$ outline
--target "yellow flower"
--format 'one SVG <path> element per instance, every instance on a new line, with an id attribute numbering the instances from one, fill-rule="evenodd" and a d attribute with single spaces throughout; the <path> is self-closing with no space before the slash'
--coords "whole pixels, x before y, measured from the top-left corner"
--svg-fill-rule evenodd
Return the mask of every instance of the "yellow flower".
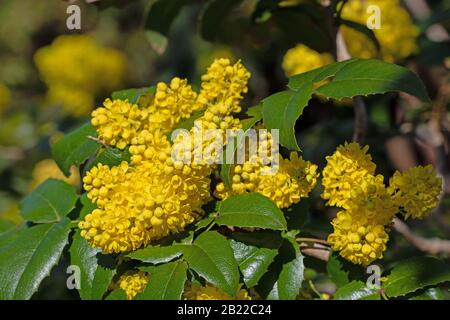
<path id="1" fill-rule="evenodd" d="M 327 53 L 320 53 L 302 44 L 299 44 L 293 48 L 289 49 L 286 53 L 283 58 L 282 67 L 287 77 L 306 72 L 323 66 L 334 62 L 334 59 L 331 54 Z"/>
<path id="2" fill-rule="evenodd" d="M 122 53 L 114 49 L 101 47 L 90 36 L 80 35 L 64 35 L 55 39 L 51 45 L 41 48 L 35 53 L 34 60 L 42 79 L 46 84 L 49 90 L 46 98 L 47 104 L 60 104 L 66 112 L 76 116 L 88 114 L 94 106 L 95 97 L 103 92 L 110 91 L 119 87 L 124 77 L 126 66 L 126 59 Z"/>
<path id="3" fill-rule="evenodd" d="M 270 168 L 268 165 L 263 165 L 259 160 L 254 163 L 247 161 L 242 165 L 235 165 L 232 171 L 232 182 L 231 189 L 226 188 L 223 182 L 219 183 L 216 187 L 215 196 L 221 199 L 225 199 L 234 194 L 239 194 L 247 192 L 258 192 L 275 202 L 278 207 L 285 208 L 299 202 L 301 198 L 307 197 L 316 184 L 318 176 L 317 170 L 317 166 L 299 157 L 296 152 L 291 152 L 290 159 L 279 158 L 279 166 L 274 168 L 276 172 L 269 174 Z"/>
<path id="4" fill-rule="evenodd" d="M 429 215 L 432 209 L 437 205 L 442 186 L 442 179 L 438 177 L 432 166 L 429 165 L 425 167 L 420 166 L 412 168 L 402 173 L 396 171 L 390 181 L 389 190 L 397 206 L 401 207 L 404 212 L 405 218 L 413 217 L 415 219 L 421 219 Z"/>
<path id="5" fill-rule="evenodd" d="M 97 205 L 97 209 L 85 217 L 79 224 L 81 235 L 89 241 L 93 246 L 100 247 L 106 253 L 131 251 L 147 245 L 153 240 L 181 231 L 203 213 L 201 206 L 209 200 L 210 172 L 209 168 L 191 168 L 187 165 L 179 167 L 174 165 L 169 157 L 166 162 L 158 162 L 142 161 L 139 166 L 131 167 L 125 162 L 111 169 L 101 164 L 91 169 L 83 179 L 85 189 L 88 193 L 88 197 Z"/>
<path id="6" fill-rule="evenodd" d="M 349 0 L 343 9 L 341 18 L 366 25 L 374 12 L 368 11 L 369 6 L 377 6 L 380 10 L 380 28 L 372 29 L 381 47 L 381 59 L 392 62 L 404 59 L 418 50 L 416 40 L 419 34 L 419 29 L 413 23 L 407 11 L 403 8 L 398 0 Z M 352 57 L 365 58 L 377 58 L 376 48 L 372 41 L 367 36 L 362 33 L 344 25 L 341 27 L 349 52 Z"/>
<path id="7" fill-rule="evenodd" d="M 344 146 L 339 146 L 334 154 L 326 157 L 327 164 L 323 171 L 323 176 L 322 183 L 324 187 L 324 191 L 321 195 L 323 199 L 328 200 L 327 204 L 331 206 L 348 207 L 348 202 L 351 198 L 351 193 L 355 186 L 360 185 L 366 175 L 374 175 L 376 167 L 370 155 L 366 154 L 369 148 L 368 145 L 361 149 L 358 143 L 345 143 Z"/>
<path id="8" fill-rule="evenodd" d="M 11 101 L 11 93 L 9 89 L 4 85 L 0 83 L 0 114 L 4 113 L 3 112 L 10 103 Z"/>
<path id="9" fill-rule="evenodd" d="M 138 134 L 142 130 L 148 128 L 146 121 L 148 118 L 148 112 L 139 108 L 136 104 L 132 104 L 125 100 L 125 101 L 118 99 L 111 101 L 110 99 L 106 99 L 103 104 L 104 107 L 98 108 L 92 112 L 92 118 L 91 123 L 97 130 L 100 139 L 111 146 L 115 146 L 120 149 L 124 149 Z"/>
<path id="10" fill-rule="evenodd" d="M 78 170 L 76 166 L 72 166 L 70 170 L 70 176 L 67 178 L 59 168 L 55 161 L 51 159 L 44 159 L 36 164 L 32 172 L 32 181 L 30 182 L 29 189 L 31 191 L 46 180 L 50 178 L 58 179 L 66 182 L 72 185 L 77 186 L 80 182 L 80 175 Z"/>
<path id="11" fill-rule="evenodd" d="M 201 93 L 197 95 L 184 80 L 176 78 L 168 85 L 162 83 L 158 84 L 154 99 L 147 106 L 139 107 L 122 100 L 106 101 L 105 106 L 94 111 L 92 121 L 100 136 L 106 143 L 122 149 L 128 146 L 131 154 L 132 165 L 125 162 L 111 168 L 100 164 L 90 170 L 83 179 L 85 189 L 89 198 L 98 206 L 79 223 L 81 234 L 92 245 L 101 248 L 105 253 L 124 252 L 135 250 L 165 236 L 182 231 L 204 213 L 202 207 L 211 198 L 210 189 L 210 176 L 215 166 L 209 159 L 193 162 L 174 161 L 173 154 L 177 154 L 180 146 L 194 151 L 195 144 L 190 140 L 187 145 L 178 135 L 172 146 L 164 134 L 175 125 L 170 119 L 175 113 L 181 118 L 186 117 L 197 108 L 206 108 L 205 114 L 197 120 L 188 137 L 193 138 L 198 131 L 203 135 L 208 128 L 218 128 L 219 138 L 224 141 L 227 128 L 240 128 L 240 121 L 233 118 L 231 114 L 240 110 L 239 102 L 246 87 L 249 74 L 239 62 L 233 65 L 227 60 L 222 59 L 213 63 L 203 80 Z M 215 142 L 206 135 L 202 139 L 204 147 L 211 147 Z M 159 114 L 159 119 L 169 115 L 165 121 L 157 122 L 154 116 Z M 219 154 L 213 153 L 212 157 L 216 158 Z"/>
<path id="12" fill-rule="evenodd" d="M 137 294 L 143 292 L 148 282 L 149 276 L 146 272 L 134 270 L 131 270 L 121 275 L 118 281 L 118 287 L 122 289 L 126 292 L 127 298 L 128 300 L 132 300 Z"/>
<path id="13" fill-rule="evenodd" d="M 332 246 L 333 250 L 339 251 L 341 256 L 355 264 L 368 265 L 376 259 L 381 259 L 386 248 L 386 245 L 389 238 L 384 226 L 380 224 L 367 224 L 359 218 L 354 217 L 362 214 L 349 211 L 340 211 L 332 222 L 334 230 L 328 237 L 328 241 Z"/>
<path id="14" fill-rule="evenodd" d="M 245 289 L 240 288 L 237 293 L 235 297 L 230 296 L 221 290 L 208 283 L 204 286 L 194 283 L 190 283 L 185 286 L 184 298 L 188 300 L 252 300 L 251 296 L 248 293 Z"/>
<path id="15" fill-rule="evenodd" d="M 157 130 L 160 130 L 165 133 L 172 131 L 179 122 L 183 119 L 189 118 L 192 113 L 202 107 L 202 105 L 197 103 L 197 93 L 193 91 L 190 85 L 188 85 L 187 80 L 174 77 L 168 85 L 162 82 L 157 84 L 154 99 L 147 109 L 149 114 L 149 128 Z"/>
<path id="16" fill-rule="evenodd" d="M 208 69 L 206 74 L 202 76 L 201 89 L 199 99 L 199 103 L 208 105 L 213 110 L 209 110 L 215 115 L 220 117 L 224 117 L 233 113 L 237 113 L 241 111 L 239 103 L 242 98 L 242 95 L 248 92 L 247 84 L 250 74 L 240 62 L 238 62 L 232 65 L 229 59 L 221 59 L 216 59 Z"/>
<path id="17" fill-rule="evenodd" d="M 328 204 L 342 207 L 347 210 L 340 211 L 332 222 L 334 229 L 333 233 L 329 235 L 328 239 L 334 251 L 339 251 L 341 256 L 354 263 L 358 264 L 367 265 L 376 259 L 382 258 L 389 237 L 387 233 L 386 226 L 390 225 L 396 213 L 402 209 L 406 217 L 423 218 L 436 206 L 441 189 L 442 181 L 436 174 L 431 166 L 413 168 L 403 173 L 396 172 L 390 180 L 390 185 L 387 189 L 383 182 L 384 178 L 382 175 L 375 175 L 375 164 L 372 163 L 370 155 L 366 154 L 368 147 L 360 148 L 359 144 L 354 143 L 340 146 L 332 156 L 327 158 L 328 163 L 323 172 L 323 180 L 324 190 L 322 197 L 328 200 Z"/>

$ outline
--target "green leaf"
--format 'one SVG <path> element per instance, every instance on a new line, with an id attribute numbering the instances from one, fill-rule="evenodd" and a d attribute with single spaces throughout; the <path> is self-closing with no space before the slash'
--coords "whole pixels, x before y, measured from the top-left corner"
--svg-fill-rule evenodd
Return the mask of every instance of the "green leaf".
<path id="1" fill-rule="evenodd" d="M 48 179 L 29 194 L 20 202 L 21 212 L 25 220 L 31 221 L 37 223 L 47 223 L 60 221 L 62 217 L 66 216 L 75 206 L 78 196 L 74 187 L 61 180 L 52 179 Z"/>
<path id="2" fill-rule="evenodd" d="M 127 255 L 129 257 L 133 259 L 139 260 L 143 262 L 155 264 L 166 263 L 178 258 L 183 254 L 183 250 L 184 246 L 175 244 L 171 246 L 149 246 L 145 248 L 135 251 Z"/>
<path id="3" fill-rule="evenodd" d="M 320 68 L 315 69 L 307 72 L 295 75 L 289 79 L 288 87 L 293 90 L 297 90 L 305 85 L 309 83 L 313 83 L 314 84 L 329 78 L 335 75 L 336 73 L 347 65 L 352 63 L 357 59 L 351 59 L 353 60 L 348 60 L 326 65 Z"/>
<path id="4" fill-rule="evenodd" d="M 171 25 L 179 13 L 182 7 L 187 4 L 190 0 L 160 0 L 153 3 L 146 18 L 145 29 L 145 33 L 152 47 L 158 54 L 162 54 L 166 50 L 167 44 L 167 37 Z"/>
<path id="5" fill-rule="evenodd" d="M 267 270 L 277 254 L 282 241 L 282 239 L 278 233 L 267 231 L 257 231 L 259 232 L 245 233 L 235 233 L 230 240 L 230 244 L 233 250 L 236 261 L 243 276 L 243 281 L 248 288 L 254 287 Z"/>
<path id="6" fill-rule="evenodd" d="M 194 230 L 197 231 L 207 227 L 208 226 L 213 222 L 215 218 L 215 214 L 211 213 L 197 222 L 194 226 L 195 226 Z"/>
<path id="7" fill-rule="evenodd" d="M 151 87 L 133 88 L 127 89 L 113 92 L 111 96 L 113 100 L 114 99 L 127 100 L 131 103 L 134 104 L 138 103 L 140 97 L 144 95 L 150 95 L 155 93 L 156 87 L 154 86 L 149 86 Z"/>
<path id="8" fill-rule="evenodd" d="M 220 225 L 243 227 L 254 227 L 277 230 L 286 230 L 287 224 L 282 211 L 269 199 L 259 193 L 246 193 L 233 196 L 221 202 L 218 211 L 218 216 L 216 219 L 216 223 Z"/>
<path id="9" fill-rule="evenodd" d="M 377 50 L 380 50 L 380 45 L 377 39 L 373 30 L 369 29 L 366 25 L 362 24 L 356 22 L 343 19 L 341 19 L 340 22 L 343 25 L 353 29 L 363 34 L 371 40 L 375 46 Z"/>
<path id="10" fill-rule="evenodd" d="M 182 295 L 187 277 L 187 264 L 183 261 L 177 261 L 155 266 L 140 269 L 142 269 L 150 273 L 149 281 L 143 293 L 137 295 L 135 299 L 142 300 L 140 299 L 157 300 L 180 300 Z"/>
<path id="11" fill-rule="evenodd" d="M 16 224 L 9 220 L 4 219 L 0 219 L 0 234 L 2 234 L 11 230 L 15 228 L 16 228 Z"/>
<path id="12" fill-rule="evenodd" d="M 210 41 L 214 41 L 217 35 L 221 30 L 221 28 L 225 27 L 224 21 L 228 14 L 244 0 L 209 0 L 207 4 L 204 6 L 204 10 L 202 14 L 201 21 L 201 34 L 204 39 Z"/>
<path id="13" fill-rule="evenodd" d="M 380 300 L 380 296 L 376 289 L 367 288 L 366 284 L 361 281 L 352 281 L 345 285 L 340 288 L 335 292 L 334 297 L 335 300 Z"/>
<path id="14" fill-rule="evenodd" d="M 263 115 L 264 123 L 268 129 L 279 129 L 279 136 L 280 144 L 291 150 L 300 150 L 295 135 L 295 125 L 296 121 L 301 114 L 311 98 L 313 87 L 311 83 L 306 83 L 296 91 L 285 91 L 274 94 L 263 100 Z"/>
<path id="15" fill-rule="evenodd" d="M 280 248 L 279 253 L 275 260 L 269 268 L 269 270 L 261 279 L 258 286 L 258 292 L 260 292 L 262 296 L 270 300 L 295 300 L 299 293 L 304 277 L 304 273 L 305 267 L 303 261 L 303 256 L 300 251 L 299 247 L 294 238 L 286 235 L 285 238 Z"/>
<path id="16" fill-rule="evenodd" d="M 123 289 L 119 288 L 114 290 L 109 294 L 108 295 L 105 300 L 127 300 L 126 292 Z"/>
<path id="17" fill-rule="evenodd" d="M 235 296 L 239 283 L 239 273 L 238 266 L 233 254 L 233 251 L 229 243 L 223 236 L 216 232 L 204 232 L 197 238 L 191 246 L 186 246 L 184 253 L 184 257 L 188 263 L 190 269 L 192 269 L 207 281 L 232 296 Z"/>
<path id="18" fill-rule="evenodd" d="M 79 293 L 82 300 L 97 300 L 102 299 L 110 284 L 112 279 L 115 274 L 115 270 L 113 264 L 113 259 L 109 256 L 104 255 L 101 253 L 101 249 L 91 247 L 83 237 L 81 237 L 80 232 L 77 232 L 74 237 L 73 242 L 70 248 L 70 258 L 71 264 L 80 267 L 80 286 Z"/>
<path id="19" fill-rule="evenodd" d="M 440 288 L 429 288 L 425 290 L 420 290 L 423 292 L 418 292 L 414 294 L 413 295 L 409 300 L 445 300 L 445 296 L 443 292 Z"/>
<path id="20" fill-rule="evenodd" d="M 390 297 L 398 297 L 415 291 L 423 287 L 435 285 L 445 282 L 450 281 L 450 266 L 442 260 L 430 257 L 413 257 L 399 262 L 393 267 L 384 284 L 385 293 Z"/>
<path id="21" fill-rule="evenodd" d="M 366 276 L 363 271 L 361 267 L 353 264 L 344 259 L 337 253 L 333 252 L 330 256 L 326 266 L 328 274 L 330 278 L 335 284 L 338 288 L 342 287 L 353 280 L 360 279 Z"/>
<path id="22" fill-rule="evenodd" d="M 89 161 L 84 171 L 89 171 L 93 167 L 100 163 L 109 166 L 110 168 L 114 166 L 120 165 L 120 163 L 124 161 L 129 162 L 131 157 L 128 148 L 124 150 L 120 150 L 112 147 L 108 147 L 101 150 L 98 154 L 93 161 Z"/>
<path id="23" fill-rule="evenodd" d="M 20 229 L 14 237 L 12 241 L 3 244 L 0 248 L 0 300 L 19 299 L 29 299 L 37 290 L 43 279 L 49 275 L 51 270 L 58 262 L 64 248 L 68 242 L 68 237 L 70 230 L 70 220 L 64 217 L 59 223 L 53 224 L 44 224 L 28 228 Z"/>
<path id="24" fill-rule="evenodd" d="M 227 163 L 226 159 L 229 157 L 230 159 L 234 159 L 237 148 L 243 143 L 245 142 L 245 136 L 241 138 L 237 137 L 234 138 L 233 147 L 231 151 L 232 155 L 228 155 L 226 146 L 223 153 L 223 158 L 224 160 L 222 166 L 221 164 L 220 176 L 225 185 L 229 187 L 231 186 L 231 171 L 233 164 Z M 250 129 L 257 123 L 262 119 L 262 105 L 258 105 L 250 108 L 246 113 L 251 117 L 246 119 L 241 120 L 242 129 L 245 135 L 248 131 Z"/>
<path id="25" fill-rule="evenodd" d="M 339 99 L 357 96 L 365 96 L 373 94 L 381 94 L 389 92 L 404 92 L 409 94 L 415 96 L 425 102 L 431 102 L 422 81 L 412 72 L 408 69 L 397 65 L 374 59 L 353 59 L 333 64 L 308 72 L 292 77 L 289 82 L 289 88 L 294 89 L 300 88 L 306 83 L 316 83 L 325 79 L 332 77 L 329 82 L 322 85 L 313 91 L 329 98 Z"/>
<path id="26" fill-rule="evenodd" d="M 343 286 L 350 282 L 349 277 L 348 271 L 344 269 L 343 264 L 343 262 L 339 255 L 335 253 L 332 253 L 329 257 L 329 259 L 326 266 L 328 274 L 330 278 L 335 284 L 338 288 Z"/>
<path id="27" fill-rule="evenodd" d="M 88 138 L 90 136 L 95 137 L 97 134 L 95 129 L 89 122 L 79 128 L 67 134 L 57 142 L 55 144 L 52 149 L 52 155 L 59 167 L 66 176 L 70 176 L 70 169 L 72 165 L 78 166 L 85 162 L 88 158 L 96 152 L 100 146 L 100 144 Z"/>
<path id="28" fill-rule="evenodd" d="M 87 197 L 87 193 L 85 193 L 80 196 L 80 201 L 82 205 L 82 207 L 79 215 L 79 219 L 84 219 L 84 217 L 88 214 L 90 214 L 95 208 L 96 210 L 96 205 L 91 202 L 91 200 Z"/>

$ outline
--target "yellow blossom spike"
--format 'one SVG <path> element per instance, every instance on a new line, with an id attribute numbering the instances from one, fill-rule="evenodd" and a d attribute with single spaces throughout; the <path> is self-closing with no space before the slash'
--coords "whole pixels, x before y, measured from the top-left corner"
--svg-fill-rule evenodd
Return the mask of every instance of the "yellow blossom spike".
<path id="1" fill-rule="evenodd" d="M 389 191 L 391 193 L 396 205 L 402 208 L 406 219 L 410 217 L 417 219 L 421 219 L 429 215 L 432 209 L 436 207 L 438 202 L 439 196 L 442 191 L 442 179 L 438 177 L 435 171 L 431 165 L 425 166 L 427 167 L 418 166 L 401 173 L 397 171 L 390 180 Z"/>

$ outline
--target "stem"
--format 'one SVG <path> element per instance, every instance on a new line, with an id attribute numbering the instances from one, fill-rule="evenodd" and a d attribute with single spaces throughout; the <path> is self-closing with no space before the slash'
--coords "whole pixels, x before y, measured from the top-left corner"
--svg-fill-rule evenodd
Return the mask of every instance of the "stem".
<path id="1" fill-rule="evenodd" d="M 355 116 L 355 120 L 353 136 L 353 141 L 356 142 L 363 143 L 367 129 L 367 115 L 366 106 L 364 101 L 362 97 L 358 96 L 353 98 L 353 104 Z M 348 50 L 345 41 L 339 28 L 336 33 L 336 57 L 337 61 L 344 61 L 352 58 Z"/>
<path id="2" fill-rule="evenodd" d="M 312 290 L 320 299 L 322 298 L 321 294 L 317 289 L 313 283 L 312 280 L 309 280 L 308 282 Z"/>
<path id="3" fill-rule="evenodd" d="M 329 246 L 329 243 L 325 240 L 313 238 L 307 238 L 300 237 L 296 238 L 297 242 L 307 242 L 318 243 Z"/>

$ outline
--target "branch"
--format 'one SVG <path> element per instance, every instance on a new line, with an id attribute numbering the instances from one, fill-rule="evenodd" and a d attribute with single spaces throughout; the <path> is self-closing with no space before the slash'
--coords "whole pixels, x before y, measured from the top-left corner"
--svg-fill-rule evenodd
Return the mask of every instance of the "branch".
<path id="1" fill-rule="evenodd" d="M 355 116 L 355 120 L 353 136 L 353 141 L 358 142 L 363 142 L 364 140 L 367 129 L 367 115 L 366 106 L 364 101 L 362 97 L 357 96 L 353 98 L 353 103 Z M 338 30 L 336 34 L 336 57 L 337 61 L 342 61 L 346 60 L 351 59 L 351 55 L 348 51 L 345 41 L 340 30 Z"/>
<path id="2" fill-rule="evenodd" d="M 303 254 L 313 257 L 326 262 L 328 260 L 331 253 L 331 249 L 328 247 L 324 245 L 317 243 L 312 244 L 308 243 L 300 243 L 300 249 Z"/>
<path id="3" fill-rule="evenodd" d="M 450 254 L 450 241 L 437 238 L 428 239 L 417 235 L 412 232 L 407 225 L 398 218 L 394 218 L 393 223 L 393 228 L 400 234 L 410 243 L 414 246 L 421 251 L 434 255 L 439 254 L 445 253 Z"/>

